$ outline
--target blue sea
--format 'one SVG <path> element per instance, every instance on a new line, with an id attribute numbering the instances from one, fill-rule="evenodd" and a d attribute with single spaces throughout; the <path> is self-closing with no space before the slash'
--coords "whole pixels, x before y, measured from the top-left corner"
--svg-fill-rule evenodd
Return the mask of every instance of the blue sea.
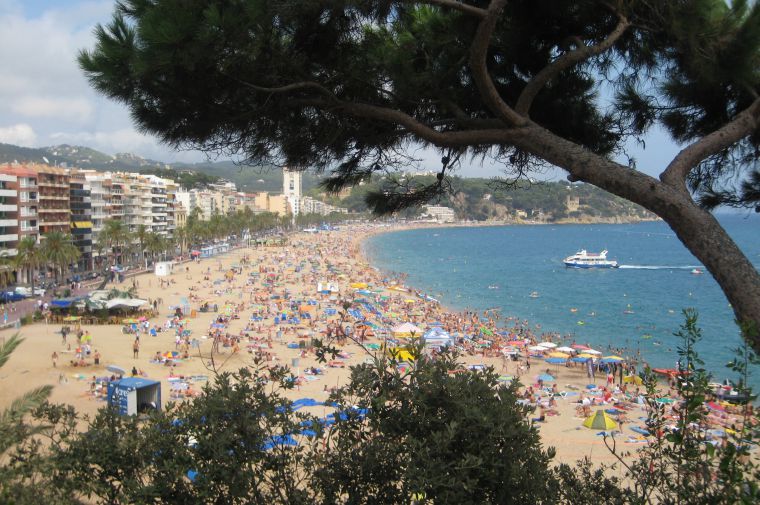
<path id="1" fill-rule="evenodd" d="M 401 272 L 408 274 L 406 283 L 439 299 L 443 305 L 454 310 L 499 308 L 502 315 L 527 319 L 536 333 L 557 332 L 602 350 L 625 347 L 631 355 L 639 352 L 652 367 L 671 368 L 676 365 L 678 340 L 673 334 L 684 321 L 682 308 L 698 309 L 702 338 L 698 348 L 706 366 L 718 381 L 725 377 L 737 378 L 724 365 L 734 357 L 733 350 L 742 344 L 731 308 L 719 287 L 709 274 L 695 275 L 691 271 L 702 266 L 663 221 L 620 225 L 525 225 L 482 227 L 437 227 L 390 232 L 372 237 L 364 245 L 364 252 L 374 266 L 389 274 Z M 724 227 L 756 266 L 760 266 L 760 218 L 743 215 L 724 215 L 719 218 Z M 607 249 L 609 259 L 616 259 L 621 266 L 617 269 L 578 270 L 565 268 L 561 260 L 581 249 L 596 252 Z M 760 369 L 755 369 L 750 383 L 760 392 Z M 528 296 L 535 291 L 538 298 Z"/>

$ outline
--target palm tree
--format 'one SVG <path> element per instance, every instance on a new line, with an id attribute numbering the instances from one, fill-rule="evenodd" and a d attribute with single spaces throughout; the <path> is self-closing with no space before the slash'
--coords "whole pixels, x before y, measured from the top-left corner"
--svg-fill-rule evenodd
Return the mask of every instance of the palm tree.
<path id="1" fill-rule="evenodd" d="M 0 287 L 6 288 L 13 283 L 13 268 L 15 264 L 15 258 L 7 256 L 0 256 Z"/>
<path id="2" fill-rule="evenodd" d="M 31 280 L 31 289 L 32 297 L 34 297 L 35 280 L 38 268 L 45 264 L 45 260 L 42 249 L 35 237 L 31 236 L 25 236 L 19 242 L 17 248 L 17 254 L 14 261 L 17 268 L 21 269 L 25 269 L 29 272 Z"/>
<path id="3" fill-rule="evenodd" d="M 139 245 L 139 253 L 141 258 L 140 263 L 145 263 L 144 265 L 147 269 L 147 258 L 145 252 L 145 246 L 149 233 L 151 233 L 144 224 L 140 224 L 137 229 L 135 233 L 135 237 L 137 238 Z"/>
<path id="4" fill-rule="evenodd" d="M 186 247 L 187 247 L 188 234 L 188 230 L 187 226 L 176 227 L 173 234 L 173 238 L 180 250 L 180 255 L 183 255 Z"/>
<path id="5" fill-rule="evenodd" d="M 79 249 L 74 245 L 71 235 L 60 232 L 50 232 L 44 236 L 44 240 L 42 243 L 42 248 L 44 258 L 55 267 L 56 280 L 59 281 L 59 271 L 62 275 L 64 269 L 72 263 L 77 261 L 81 255 Z"/>
<path id="6" fill-rule="evenodd" d="M 153 232 L 148 232 L 145 238 L 145 243 L 146 251 L 150 253 L 152 261 L 155 263 L 155 255 L 165 252 L 169 248 L 168 240 L 163 236 Z"/>
<path id="7" fill-rule="evenodd" d="M 107 220 L 104 227 L 100 232 L 97 237 L 98 242 L 106 246 L 106 248 L 114 257 L 118 258 L 115 263 L 120 264 L 123 254 L 125 245 L 129 244 L 131 240 L 131 235 L 129 231 L 122 221 L 118 220 Z"/>

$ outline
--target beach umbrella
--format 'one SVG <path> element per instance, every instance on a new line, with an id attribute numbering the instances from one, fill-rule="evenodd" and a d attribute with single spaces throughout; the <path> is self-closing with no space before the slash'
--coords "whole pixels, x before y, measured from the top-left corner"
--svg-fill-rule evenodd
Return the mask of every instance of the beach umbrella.
<path id="1" fill-rule="evenodd" d="M 643 381 L 641 377 L 636 375 L 629 375 L 624 377 L 623 378 L 623 383 L 631 383 L 636 385 L 640 385 L 644 382 Z"/>
<path id="2" fill-rule="evenodd" d="M 589 347 L 581 344 L 572 344 L 570 347 L 577 350 L 586 350 L 590 349 Z"/>
<path id="3" fill-rule="evenodd" d="M 392 332 L 397 336 L 411 336 L 412 334 L 417 335 L 421 335 L 422 333 L 421 329 L 411 323 L 407 322 L 393 328 Z"/>
<path id="4" fill-rule="evenodd" d="M 543 352 L 548 350 L 547 348 L 540 346 L 531 346 L 527 348 L 530 351 L 534 351 Z"/>
<path id="5" fill-rule="evenodd" d="M 562 364 L 566 363 L 566 358 L 555 357 L 551 357 L 544 360 L 544 361 L 551 364 Z"/>
<path id="6" fill-rule="evenodd" d="M 603 354 L 601 352 L 593 349 L 585 349 L 584 352 L 586 354 L 599 355 Z"/>
<path id="7" fill-rule="evenodd" d="M 537 345 L 548 348 L 554 348 L 558 345 L 552 342 L 542 342 Z"/>
<path id="8" fill-rule="evenodd" d="M 553 382 L 556 380 L 555 377 L 548 374 L 542 374 L 537 377 L 537 380 L 539 380 L 543 382 Z"/>
<path id="9" fill-rule="evenodd" d="M 724 406 L 718 403 L 714 402 L 707 402 L 706 405 L 709 408 L 713 410 L 722 411 L 720 412 L 725 412 L 726 410 Z"/>
<path id="10" fill-rule="evenodd" d="M 118 366 L 114 365 L 107 365 L 106 370 L 115 374 L 124 375 L 126 375 L 126 371 L 122 368 Z"/>
<path id="11" fill-rule="evenodd" d="M 610 356 L 606 357 L 603 357 L 600 361 L 600 363 L 606 364 L 611 363 L 619 363 L 623 361 L 624 361 L 624 359 L 620 357 L 616 356 Z"/>
<path id="12" fill-rule="evenodd" d="M 401 361 L 413 361 L 414 359 L 410 351 L 402 348 L 394 348 L 389 350 L 393 356 L 393 357 Z"/>
<path id="13" fill-rule="evenodd" d="M 554 351 L 548 354 L 548 357 L 553 358 L 559 358 L 566 359 L 570 357 L 570 355 L 566 353 Z"/>
<path id="14" fill-rule="evenodd" d="M 566 346 L 562 346 L 555 349 L 555 351 L 559 352 L 568 353 L 573 353 L 577 351 L 571 347 Z"/>
<path id="15" fill-rule="evenodd" d="M 583 426 L 591 429 L 600 430 L 611 430 L 617 428 L 617 423 L 603 410 L 597 410 L 596 413 L 590 416 L 583 422 Z"/>
<path id="16" fill-rule="evenodd" d="M 594 358 L 598 357 L 596 355 L 584 352 L 584 353 L 579 354 L 577 357 L 586 359 L 590 358 Z"/>
<path id="17" fill-rule="evenodd" d="M 588 359 L 592 358 L 590 356 L 584 357 L 579 356 L 571 358 L 571 361 L 577 363 L 585 363 Z"/>

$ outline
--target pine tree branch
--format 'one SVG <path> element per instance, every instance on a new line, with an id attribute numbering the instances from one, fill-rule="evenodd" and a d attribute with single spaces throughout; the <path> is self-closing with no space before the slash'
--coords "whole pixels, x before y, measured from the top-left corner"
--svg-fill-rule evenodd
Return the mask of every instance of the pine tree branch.
<path id="1" fill-rule="evenodd" d="M 700 163 L 710 156 L 719 153 L 728 148 L 755 130 L 760 126 L 760 98 L 757 98 L 750 106 L 740 113 L 732 120 L 719 129 L 701 138 L 680 151 L 677 155 L 660 175 L 660 180 L 674 188 L 687 191 L 686 179 L 690 171 Z"/>
<path id="2" fill-rule="evenodd" d="M 516 113 L 501 97 L 488 72 L 486 61 L 491 39 L 501 13 L 508 0 L 492 0 L 489 6 L 486 17 L 482 18 L 471 45 L 469 63 L 473 78 L 485 103 L 497 117 L 502 119 L 515 126 L 523 126 L 527 123 L 526 118 Z"/>
<path id="3" fill-rule="evenodd" d="M 486 10 L 476 7 L 454 0 L 423 0 L 422 3 L 444 7 L 445 7 L 481 18 L 485 18 L 488 13 Z"/>
<path id="4" fill-rule="evenodd" d="M 440 147 L 466 147 L 487 144 L 511 144 L 525 135 L 517 128 L 489 128 L 476 130 L 456 131 L 438 131 L 423 123 L 411 116 L 398 110 L 361 103 L 339 102 L 335 107 L 358 117 L 370 118 L 389 123 L 393 123 L 403 127 L 408 131 L 433 144 Z M 312 101 L 312 105 L 324 107 L 332 104 L 326 102 Z"/>
<path id="5" fill-rule="evenodd" d="M 576 38 L 577 48 L 564 54 L 550 64 L 545 67 L 528 82 L 518 98 L 515 108 L 517 114 L 527 117 L 531 106 L 536 96 L 550 80 L 566 69 L 591 57 L 599 54 L 610 48 L 622 35 L 631 24 L 625 16 L 619 15 L 619 21 L 614 30 L 600 43 L 590 46 L 585 45 L 582 40 Z"/>
<path id="6" fill-rule="evenodd" d="M 322 95 L 335 100 L 337 99 L 333 92 L 317 82 L 308 81 L 298 82 L 276 87 L 267 87 L 261 86 L 245 81 L 233 76 L 228 75 L 226 76 L 243 85 L 256 91 L 274 94 L 286 93 L 309 90 L 315 91 Z"/>

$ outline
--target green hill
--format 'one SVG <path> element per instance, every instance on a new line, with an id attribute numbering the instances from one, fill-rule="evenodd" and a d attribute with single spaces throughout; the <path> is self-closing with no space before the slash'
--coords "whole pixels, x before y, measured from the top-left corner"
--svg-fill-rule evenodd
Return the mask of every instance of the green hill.
<path id="1" fill-rule="evenodd" d="M 570 184 L 566 182 L 552 182 L 536 184 L 527 184 L 520 188 L 507 191 L 496 189 L 488 178 L 453 178 L 452 183 L 453 194 L 438 203 L 454 208 L 459 219 L 482 221 L 487 220 L 507 220 L 519 216 L 547 221 L 586 220 L 644 219 L 654 217 L 634 204 L 586 184 Z M 72 167 L 86 168 L 104 171 L 133 171 L 153 174 L 178 181 L 184 188 L 199 187 L 224 179 L 235 183 L 239 191 L 282 193 L 282 169 L 274 166 L 252 167 L 241 166 L 230 161 L 168 164 L 127 153 L 109 155 L 87 147 L 63 145 L 40 148 L 28 148 L 0 143 L 0 162 L 26 162 L 47 163 Z M 318 186 L 321 177 L 307 170 L 301 179 L 304 193 L 356 212 L 365 212 L 364 195 L 371 189 L 376 189 L 381 181 L 378 177 L 368 184 L 353 188 L 349 196 L 341 200 L 336 197 L 321 195 Z M 406 215 L 413 216 L 425 211 L 423 207 L 409 210 Z M 420 176 L 420 181 L 431 183 L 434 176 Z"/>

